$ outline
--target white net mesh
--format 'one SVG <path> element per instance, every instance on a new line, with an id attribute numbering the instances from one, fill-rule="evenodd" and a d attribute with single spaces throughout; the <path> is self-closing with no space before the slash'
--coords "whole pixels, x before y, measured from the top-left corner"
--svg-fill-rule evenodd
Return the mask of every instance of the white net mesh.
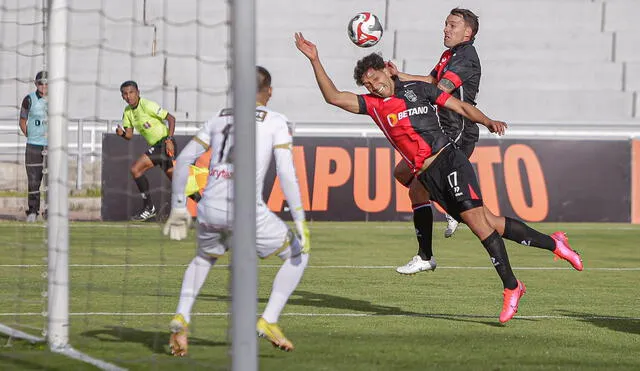
<path id="1" fill-rule="evenodd" d="M 27 202 L 27 179 L 25 169 L 25 141 L 18 129 L 18 113 L 23 97 L 35 89 L 33 82 L 37 72 L 45 68 L 46 15 L 41 1 L 3 1 L 0 5 L 0 85 L 0 160 L 1 171 L 0 188 L 4 192 L 2 214 L 3 220 L 18 217 L 24 221 Z M 46 310 L 46 230 L 42 225 L 32 228 L 25 225 L 3 225 L 1 234 L 2 246 L 2 257 L 0 300 L 5 304 L 0 321 L 5 331 L 13 335 L 6 338 L 6 344 L 11 344 L 14 336 L 27 338 L 33 340 L 44 335 L 47 320 L 42 315 Z M 46 187 L 42 187 L 41 211 L 45 209 L 45 198 Z"/>
<path id="2" fill-rule="evenodd" d="M 158 368 L 157 354 L 167 354 L 168 324 L 175 310 L 185 266 L 193 256 L 195 242 L 192 236 L 183 243 L 173 242 L 161 235 L 159 223 L 129 223 L 129 219 L 142 205 L 141 198 L 129 171 L 131 164 L 148 148 L 137 134 L 131 144 L 115 136 L 113 142 L 103 139 L 104 134 L 113 134 L 126 104 L 121 98 L 120 85 L 125 80 L 136 80 L 142 97 L 156 102 L 176 117 L 176 135 L 193 134 L 201 122 L 227 104 L 229 39 L 227 2 L 221 0 L 155 1 L 69 0 L 67 32 L 67 105 L 64 118 L 68 121 L 69 180 L 54 180 L 69 185 L 69 290 L 69 344 L 85 354 L 111 363 L 92 362 L 102 368 Z M 34 77 L 38 71 L 47 69 L 48 0 L 0 0 L 0 175 L 3 208 L 0 217 L 0 300 L 5 304 L 0 312 L 0 341 L 13 347 L 16 355 L 8 358 L 0 356 L 0 362 L 14 369 L 57 367 L 65 369 L 83 369 L 82 362 L 53 355 L 31 347 L 19 338 L 37 341 L 47 334 L 47 253 L 47 222 L 39 215 L 35 223 L 25 222 L 27 183 L 25 167 L 26 138 L 18 129 L 20 105 L 24 96 L 35 90 Z M 199 329 L 198 314 L 192 320 L 192 346 L 218 346 L 218 366 L 228 365 L 226 335 L 227 297 L 218 290 L 216 304 L 201 313 L 209 316 L 206 331 Z M 151 195 L 160 210 L 168 201 L 169 181 L 159 167 L 148 170 Z M 223 268 L 212 271 L 209 278 L 226 291 L 227 272 L 225 259 L 219 263 Z M 103 143 L 117 143 L 109 153 L 108 164 L 102 161 Z M 192 359 L 180 363 L 187 369 L 197 368 L 199 361 Z M 43 193 L 40 213 L 45 210 L 46 178 L 40 189 Z M 106 211 L 113 222 L 98 222 Z M 209 295 L 205 286 L 203 301 Z"/>

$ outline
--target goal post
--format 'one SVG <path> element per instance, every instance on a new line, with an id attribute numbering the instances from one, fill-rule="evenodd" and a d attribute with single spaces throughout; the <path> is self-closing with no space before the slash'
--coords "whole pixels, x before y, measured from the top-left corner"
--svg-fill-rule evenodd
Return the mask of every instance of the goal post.
<path id="1" fill-rule="evenodd" d="M 49 95 L 48 114 L 49 125 L 48 130 L 48 208 L 47 233 L 48 255 L 47 261 L 48 269 L 48 301 L 46 338 L 51 351 L 91 364 L 103 370 L 112 371 L 120 371 L 125 369 L 78 351 L 71 347 L 69 340 L 69 287 L 70 283 L 69 272 L 69 204 L 68 200 L 69 188 L 68 163 L 69 159 L 67 135 L 68 131 L 67 100 L 68 95 L 67 58 L 68 0 L 50 0 L 48 36 Z"/>
<path id="2" fill-rule="evenodd" d="M 232 370 L 237 371 L 254 371 L 258 369 L 257 344 L 255 329 L 257 306 L 257 259 L 255 251 L 256 237 L 256 224 L 248 221 L 256 221 L 256 142 L 255 111 L 255 97 L 257 89 L 256 70 L 255 0 L 237 0 L 232 3 L 232 49 L 233 71 L 232 75 L 233 87 L 235 147 L 243 149 L 234 153 L 234 207 L 232 263 L 231 291 L 232 297 L 232 319 L 231 330 Z"/>
<path id="3" fill-rule="evenodd" d="M 49 68 L 49 92 L 48 117 L 49 123 L 48 144 L 48 192 L 49 196 L 48 235 L 48 311 L 47 341 L 52 350 L 61 350 L 69 344 L 69 268 L 68 264 L 69 256 L 68 183 L 67 119 L 66 115 L 67 79 L 66 73 L 67 61 L 67 0 L 51 0 L 49 12 L 48 48 Z"/>
<path id="4" fill-rule="evenodd" d="M 0 265 L 0 287 L 6 280 L 1 296 L 25 301 L 0 312 L 0 332 L 8 335 L 7 346 L 19 338 L 34 343 L 46 343 L 48 350 L 107 370 L 122 370 L 123 365 L 133 368 L 148 361 L 144 356 L 168 352 L 169 323 L 180 298 L 180 285 L 188 260 L 194 256 L 195 237 L 193 231 L 183 244 L 162 237 L 160 223 L 103 222 L 77 223 L 72 177 L 83 178 L 82 156 L 91 156 L 92 163 L 84 162 L 85 169 L 103 154 L 101 136 L 112 134 L 125 106 L 118 88 L 123 81 L 136 80 L 140 85 L 141 96 L 158 103 L 177 118 L 176 140 L 183 140 L 215 112 L 234 103 L 235 122 L 255 122 L 256 66 L 256 0 L 125 1 L 75 0 L 0 0 L 0 40 L 0 99 L 2 124 L 14 130 L 15 142 L 11 146 L 16 169 L 15 183 L 26 187 L 23 163 L 26 140 L 16 127 L 22 97 L 34 91 L 33 77 L 37 71 L 48 70 L 48 133 L 46 181 L 40 188 L 47 194 L 47 219 L 26 224 L 23 209 L 0 227 L 16 236 L 1 238 L 16 246 L 0 246 L 0 251 L 18 255 Z M 237 145 L 250 149 L 237 155 L 234 210 L 236 216 L 231 252 L 213 269 L 205 289 L 225 290 L 215 302 L 198 300 L 189 329 L 195 345 L 225 345 L 222 363 L 236 370 L 257 370 L 259 341 L 256 336 L 258 278 L 254 223 L 241 223 L 256 218 L 255 125 L 241 125 L 236 135 Z M 140 136 L 130 143 L 111 135 L 128 150 L 113 153 L 120 172 L 126 173 L 117 187 L 110 187 L 117 200 L 129 200 L 116 205 L 127 210 L 142 202 L 129 168 L 142 153 L 132 150 Z M 164 193 L 169 178 L 157 167 L 148 173 L 151 192 Z M 113 345 L 120 341 L 138 350 L 124 356 L 112 349 L 102 353 L 103 344 Z M 103 173 L 96 183 L 102 187 L 104 177 L 115 177 L 112 173 Z M 48 354 L 63 363 L 75 361 Z M 28 43 L 32 53 L 23 51 Z"/>

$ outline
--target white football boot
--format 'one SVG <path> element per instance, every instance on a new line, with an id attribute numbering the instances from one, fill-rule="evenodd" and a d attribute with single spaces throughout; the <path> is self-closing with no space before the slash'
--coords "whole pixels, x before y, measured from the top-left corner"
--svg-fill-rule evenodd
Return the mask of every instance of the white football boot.
<path id="1" fill-rule="evenodd" d="M 459 224 L 459 222 L 449 215 L 445 213 L 445 216 L 447 220 L 447 227 L 444 233 L 444 237 L 447 238 L 452 237 L 456 230 Z"/>
<path id="2" fill-rule="evenodd" d="M 410 275 L 415 274 L 424 271 L 435 271 L 436 267 L 436 262 L 435 257 L 432 257 L 431 260 L 424 260 L 418 255 L 416 255 L 405 265 L 397 267 L 396 270 L 399 274 Z"/>

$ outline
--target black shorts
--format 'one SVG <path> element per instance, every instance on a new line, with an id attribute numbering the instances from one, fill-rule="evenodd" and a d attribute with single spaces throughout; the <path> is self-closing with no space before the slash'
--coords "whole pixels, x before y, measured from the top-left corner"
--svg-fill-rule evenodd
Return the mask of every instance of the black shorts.
<path id="1" fill-rule="evenodd" d="M 463 137 L 455 144 L 457 144 L 460 150 L 464 153 L 467 158 L 470 158 L 475 148 L 476 142 L 472 140 L 467 140 Z"/>
<path id="2" fill-rule="evenodd" d="M 453 217 L 460 222 L 462 221 L 460 213 L 483 205 L 482 197 L 476 175 L 472 166 L 465 154 L 459 149 L 451 144 L 443 149 L 430 166 L 422 173 L 417 177 L 427 189 L 431 196 L 431 200 L 435 201 L 443 207 L 449 215 Z"/>
<path id="3" fill-rule="evenodd" d="M 173 143 L 174 149 L 174 156 L 168 156 L 166 152 L 166 146 L 165 142 L 166 138 L 163 138 L 158 142 L 154 145 L 148 148 L 145 153 L 150 159 L 154 166 L 159 166 L 165 171 L 173 167 L 173 162 L 175 158 L 175 152 L 177 152 L 177 148 L 176 144 L 175 139 L 170 139 Z"/>

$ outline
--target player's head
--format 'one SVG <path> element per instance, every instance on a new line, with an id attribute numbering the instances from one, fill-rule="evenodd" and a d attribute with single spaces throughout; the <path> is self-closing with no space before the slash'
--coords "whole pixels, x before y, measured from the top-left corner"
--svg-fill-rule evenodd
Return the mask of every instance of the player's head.
<path id="1" fill-rule="evenodd" d="M 272 80 L 271 75 L 267 69 L 261 66 L 256 66 L 257 76 L 257 96 L 256 98 L 257 102 L 265 106 L 271 97 L 272 93 L 272 88 L 271 84 Z"/>
<path id="2" fill-rule="evenodd" d="M 46 95 L 47 94 L 48 86 L 48 75 L 47 71 L 39 71 L 36 75 L 34 81 L 34 83 L 38 92 L 42 95 Z"/>
<path id="3" fill-rule="evenodd" d="M 385 98 L 394 94 L 395 84 L 391 74 L 387 68 L 384 60 L 380 54 L 372 53 L 358 61 L 354 69 L 354 78 L 358 86 L 364 86 L 371 94 Z"/>
<path id="4" fill-rule="evenodd" d="M 471 10 L 459 8 L 453 8 L 445 21 L 444 34 L 444 44 L 447 48 L 451 48 L 463 42 L 467 41 L 474 40 L 479 28 L 479 24 L 478 17 Z"/>
<path id="5" fill-rule="evenodd" d="M 136 82 L 131 80 L 129 80 L 122 83 L 120 87 L 121 94 L 123 99 L 132 107 L 136 107 L 140 99 L 138 86 Z"/>

